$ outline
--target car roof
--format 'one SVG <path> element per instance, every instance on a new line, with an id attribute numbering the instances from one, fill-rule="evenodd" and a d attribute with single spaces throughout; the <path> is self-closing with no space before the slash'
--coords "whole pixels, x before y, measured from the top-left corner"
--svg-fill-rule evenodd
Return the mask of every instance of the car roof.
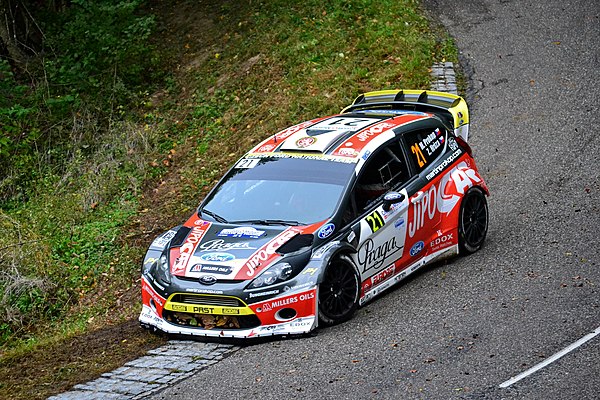
<path id="1" fill-rule="evenodd" d="M 396 136 L 393 131 L 400 127 L 411 130 L 414 126 L 426 121 L 442 123 L 437 117 L 430 113 L 407 110 L 378 109 L 374 108 L 333 115 L 304 122 L 288 128 L 273 135 L 264 140 L 247 153 L 246 157 L 262 157 L 266 156 L 316 158 L 342 162 L 358 163 L 384 143 Z"/>

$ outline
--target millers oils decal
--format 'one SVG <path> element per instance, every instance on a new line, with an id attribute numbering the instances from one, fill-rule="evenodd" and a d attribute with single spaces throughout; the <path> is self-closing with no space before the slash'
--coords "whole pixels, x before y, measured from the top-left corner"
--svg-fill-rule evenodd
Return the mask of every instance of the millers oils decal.
<path id="1" fill-rule="evenodd" d="M 278 311 L 285 308 L 290 308 L 296 311 L 296 314 L 294 318 L 299 318 L 314 315 L 316 307 L 316 289 L 312 289 L 304 292 L 292 295 L 269 300 L 264 302 L 253 304 L 249 306 L 256 314 L 259 318 L 262 325 L 269 324 L 275 324 L 284 321 L 278 314 Z"/>

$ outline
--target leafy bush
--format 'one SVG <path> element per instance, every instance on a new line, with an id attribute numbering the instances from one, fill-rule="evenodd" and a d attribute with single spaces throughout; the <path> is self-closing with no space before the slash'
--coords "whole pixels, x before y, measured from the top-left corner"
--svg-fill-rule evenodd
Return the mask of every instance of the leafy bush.
<path id="1" fill-rule="evenodd" d="M 20 201 L 27 200 L 29 188 L 35 187 L 36 180 L 48 174 L 62 175 L 67 165 L 80 150 L 89 155 L 103 142 L 103 137 L 113 123 L 125 116 L 124 110 L 137 106 L 139 98 L 147 96 L 149 86 L 160 80 L 161 76 L 158 60 L 148 39 L 154 27 L 154 15 L 138 15 L 141 0 L 73 0 L 65 10 L 40 12 L 38 16 L 45 39 L 38 57 L 30 59 L 26 67 L 31 74 L 27 83 L 21 83 L 15 76 L 7 60 L 0 59 L 0 205 L 10 199 Z M 26 75 L 20 70 L 20 80 Z"/>
<path id="2" fill-rule="evenodd" d="M 154 59 L 148 40 L 154 26 L 154 15 L 139 16 L 135 14 L 141 0 L 73 0 L 71 6 L 66 12 L 56 13 L 45 25 L 48 38 L 45 43 L 46 50 L 55 56 L 45 60 L 44 67 L 48 77 L 50 94 L 80 96 L 93 103 L 98 103 L 100 112 L 104 112 L 102 107 L 108 104 L 114 107 L 128 103 L 136 89 L 153 81 Z M 48 98 L 46 103 L 50 108 L 65 102 L 65 98 L 54 97 L 51 103 Z"/>

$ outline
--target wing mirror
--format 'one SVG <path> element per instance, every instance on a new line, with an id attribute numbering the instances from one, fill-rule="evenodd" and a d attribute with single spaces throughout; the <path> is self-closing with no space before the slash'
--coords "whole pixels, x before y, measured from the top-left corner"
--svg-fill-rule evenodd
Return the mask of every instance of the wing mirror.
<path id="1" fill-rule="evenodd" d="M 385 194 L 383 201 L 383 210 L 386 212 L 390 211 L 392 205 L 399 203 L 403 201 L 405 197 L 403 194 L 396 192 L 391 191 Z"/>

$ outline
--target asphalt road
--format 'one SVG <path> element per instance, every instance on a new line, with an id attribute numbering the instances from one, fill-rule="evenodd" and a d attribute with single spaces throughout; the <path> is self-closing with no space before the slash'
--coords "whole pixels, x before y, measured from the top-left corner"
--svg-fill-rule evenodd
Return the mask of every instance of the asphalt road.
<path id="1" fill-rule="evenodd" d="M 152 397 L 156 399 L 238 398 L 283 399 L 303 398 L 336 399 L 392 398 L 415 399 L 593 399 L 600 394 L 600 335 L 541 370 L 503 390 L 498 385 L 556 353 L 600 326 L 600 165 L 600 138 L 598 113 L 600 109 L 600 1 L 476 1 L 426 0 L 426 5 L 456 39 L 471 83 L 468 98 L 472 112 L 471 141 L 479 167 L 493 193 L 489 200 L 491 223 L 486 246 L 477 254 L 429 268 L 362 309 L 351 321 L 304 339 L 274 341 L 245 347 L 225 360 Z"/>

